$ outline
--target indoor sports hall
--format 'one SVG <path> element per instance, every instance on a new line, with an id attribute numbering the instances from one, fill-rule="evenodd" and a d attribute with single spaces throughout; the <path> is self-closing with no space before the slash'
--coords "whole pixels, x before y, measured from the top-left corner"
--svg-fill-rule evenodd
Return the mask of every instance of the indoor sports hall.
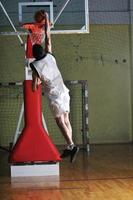
<path id="1" fill-rule="evenodd" d="M 133 0 L 9 0 L 1 0 L 0 3 L 0 200 L 102 200 L 133 200 Z"/>

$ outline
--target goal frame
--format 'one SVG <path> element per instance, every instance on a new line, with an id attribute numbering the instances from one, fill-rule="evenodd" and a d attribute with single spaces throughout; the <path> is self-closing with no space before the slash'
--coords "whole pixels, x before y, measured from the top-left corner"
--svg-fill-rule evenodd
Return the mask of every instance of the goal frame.
<path id="1" fill-rule="evenodd" d="M 82 91 L 81 95 L 82 95 L 81 99 L 82 103 L 82 131 L 81 129 L 82 135 L 82 141 L 81 148 L 85 149 L 88 153 L 90 151 L 89 134 L 89 111 L 88 98 L 89 100 L 88 93 L 88 84 L 87 80 L 66 80 L 64 81 L 68 86 L 75 85 L 81 85 L 81 89 Z M 19 118 L 17 123 L 16 132 L 14 134 L 14 141 L 10 142 L 14 144 L 15 144 L 17 140 L 17 135 L 19 135 L 21 131 L 20 129 L 22 117 L 23 117 L 23 113 L 24 109 L 23 108 L 23 104 L 20 111 Z M 23 82 L 10 82 L 6 83 L 0 83 L 0 87 L 10 87 L 14 86 L 19 87 L 23 87 Z"/>

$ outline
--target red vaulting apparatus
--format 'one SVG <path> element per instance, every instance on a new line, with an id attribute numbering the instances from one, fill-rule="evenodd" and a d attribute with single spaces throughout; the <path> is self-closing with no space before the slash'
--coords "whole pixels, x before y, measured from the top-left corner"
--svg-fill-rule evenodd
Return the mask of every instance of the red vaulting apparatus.
<path id="1" fill-rule="evenodd" d="M 33 92 L 32 89 L 32 80 L 25 80 L 24 83 L 24 108 L 25 126 L 18 140 L 14 146 L 11 153 L 10 157 L 10 161 L 11 163 L 28 162 L 36 162 L 41 161 L 46 162 L 53 161 L 53 162 L 61 160 L 60 155 L 56 147 L 52 142 L 49 136 L 43 126 L 42 119 L 42 85 L 39 85 L 38 90 L 37 90 Z"/>
<path id="2" fill-rule="evenodd" d="M 46 162 L 53 161 L 53 162 L 61 160 L 60 155 L 55 145 L 54 145 L 47 132 L 44 128 L 42 121 L 42 85 L 39 85 L 37 90 L 33 92 L 32 89 L 32 73 L 29 64 L 25 67 L 25 72 L 24 91 L 24 108 L 25 126 L 16 143 L 13 147 L 10 155 L 10 159 L 9 159 L 11 163 L 34 162 Z M 28 60 L 28 64 L 34 60 L 32 53 L 32 43 L 30 35 L 28 35 L 27 38 L 27 43 L 25 47 L 26 53 L 26 60 Z M 38 32 L 38 37 L 40 37 L 39 33 Z"/>

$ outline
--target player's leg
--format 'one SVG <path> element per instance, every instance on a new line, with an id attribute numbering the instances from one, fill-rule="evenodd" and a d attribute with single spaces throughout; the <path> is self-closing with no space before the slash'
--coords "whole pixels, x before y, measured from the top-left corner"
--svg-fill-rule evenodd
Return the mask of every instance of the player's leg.
<path id="1" fill-rule="evenodd" d="M 60 116 L 55 118 L 56 120 L 56 122 L 62 133 L 68 145 L 72 145 L 73 144 L 72 135 L 72 131 L 71 126 L 70 128 L 66 122 L 65 115 L 63 114 Z"/>
<path id="2" fill-rule="evenodd" d="M 70 137 L 72 138 L 72 129 L 69 118 L 69 114 L 70 113 L 66 112 L 64 114 L 64 120 L 65 124 L 67 127 L 68 128 Z"/>
<path id="3" fill-rule="evenodd" d="M 70 149 L 70 161 L 73 162 L 75 161 L 77 154 L 79 150 L 79 149 L 75 144 L 74 146 L 74 142 L 72 145 L 68 146 L 68 149 Z M 72 129 L 71 124 L 69 118 L 69 113 L 67 112 L 64 113 L 64 118 L 66 126 L 68 127 L 69 131 L 71 134 L 71 139 L 72 137 Z M 65 149 L 64 152 L 66 151 Z M 63 158 L 63 155 L 62 156 Z"/>
<path id="4" fill-rule="evenodd" d="M 70 156 L 70 162 L 74 162 L 77 154 L 79 150 L 79 148 L 78 147 L 74 145 L 72 138 L 72 130 L 71 125 L 69 119 L 69 114 L 67 113 L 65 113 L 60 116 L 61 117 L 56 118 L 56 121 L 58 125 L 66 140 L 68 145 L 66 149 L 64 150 L 62 155 L 60 156 L 63 158 Z"/>

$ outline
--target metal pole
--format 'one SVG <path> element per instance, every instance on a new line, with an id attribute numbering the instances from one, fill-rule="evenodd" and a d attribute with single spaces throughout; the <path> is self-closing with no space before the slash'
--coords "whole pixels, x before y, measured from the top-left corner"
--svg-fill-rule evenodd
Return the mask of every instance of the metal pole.
<path id="1" fill-rule="evenodd" d="M 86 80 L 82 81 L 79 82 L 82 84 L 82 117 L 83 123 L 82 121 L 83 127 L 83 132 L 82 137 L 83 141 L 83 145 L 86 149 L 88 153 L 90 151 L 89 138 L 88 133 L 89 135 L 89 118 L 88 113 L 89 115 L 88 111 L 89 113 L 88 108 L 88 85 Z"/>
<path id="2" fill-rule="evenodd" d="M 9 22 L 16 33 L 19 40 L 22 46 L 24 43 L 22 39 L 19 34 L 18 34 L 16 29 L 12 21 L 9 16 L 2 3 L 1 2 L 0 0 L 0 5 L 6 16 Z"/>

